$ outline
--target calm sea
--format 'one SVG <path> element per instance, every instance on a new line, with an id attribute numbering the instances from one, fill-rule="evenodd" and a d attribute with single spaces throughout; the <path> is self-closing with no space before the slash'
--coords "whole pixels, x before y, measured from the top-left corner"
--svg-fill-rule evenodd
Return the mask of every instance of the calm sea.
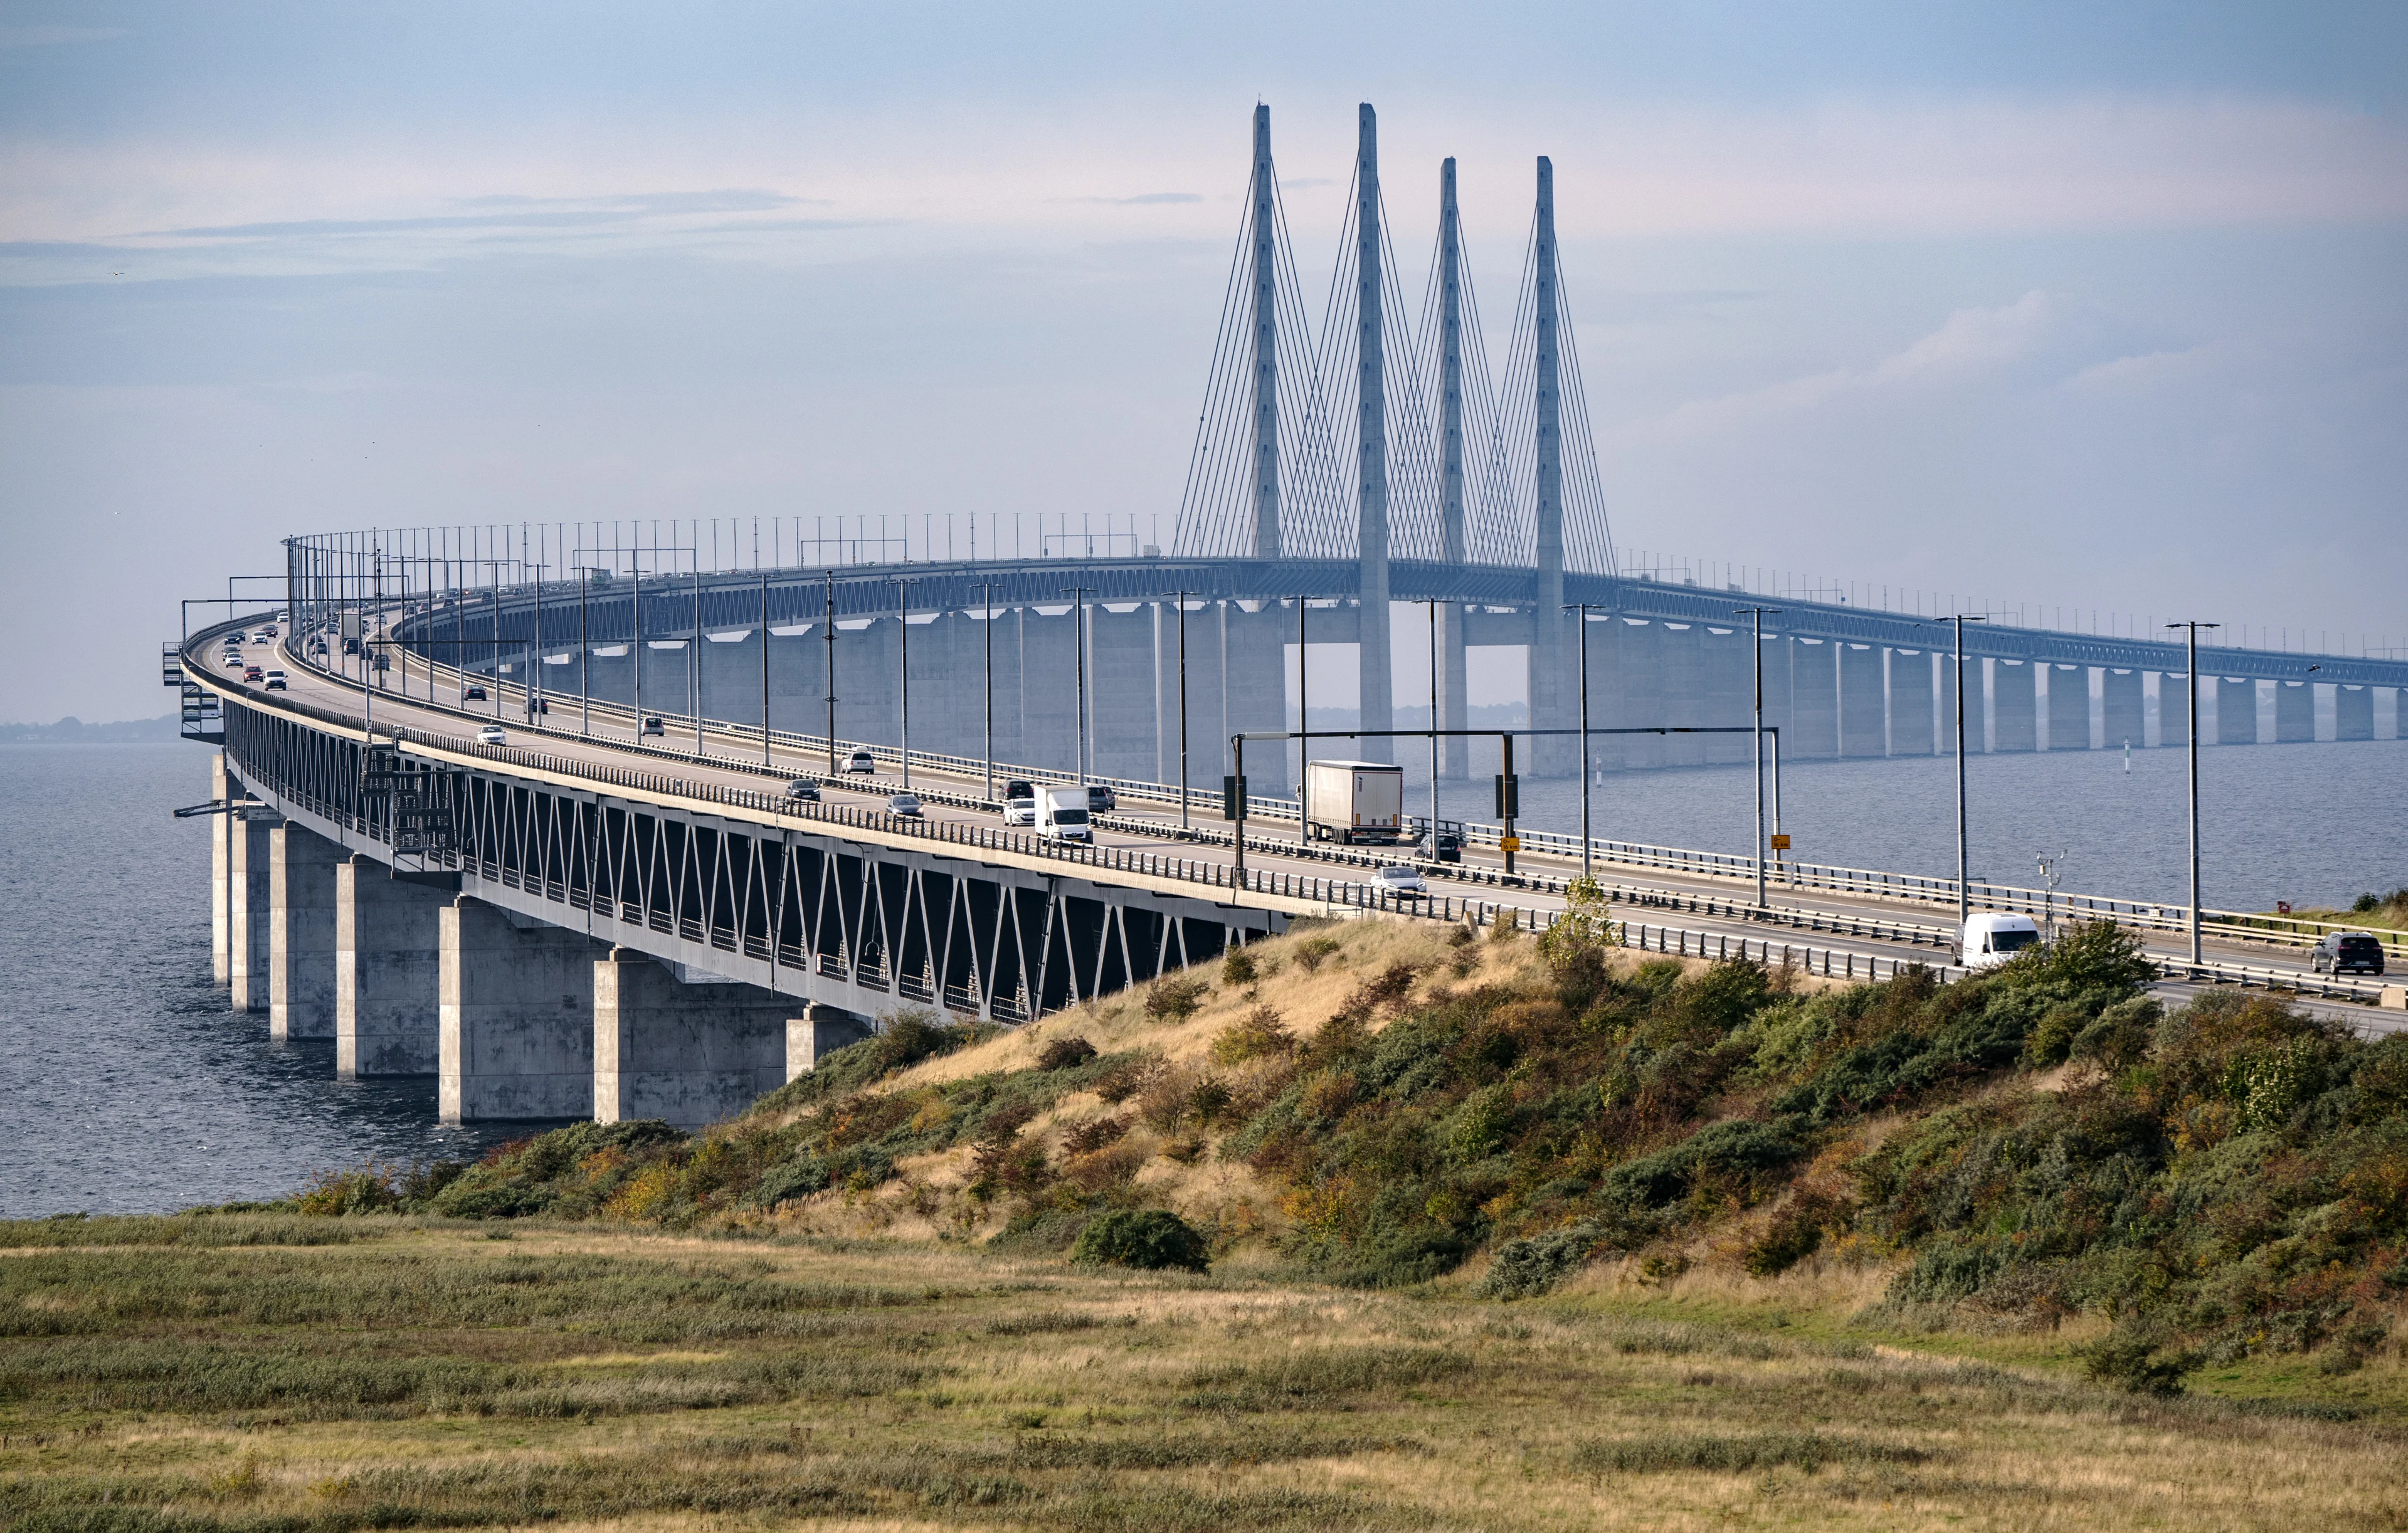
<path id="1" fill-rule="evenodd" d="M 172 820 L 170 809 L 207 796 L 206 752 L 193 745 L 0 745 L 0 894 L 9 913 L 0 931 L 0 1215 L 150 1211 L 289 1193 L 314 1172 L 374 1158 L 406 1161 L 470 1155 L 531 1125 L 437 1126 L 433 1081 L 340 1082 L 330 1042 L 271 1043 L 264 1015 L 235 1016 L 210 978 L 208 822 Z M 2246 909 L 2338 900 L 2408 884 L 2408 742 L 2214 749 L 2203 754 L 2206 894 L 2210 905 Z M 2129 773 L 2116 752 L 1978 757 L 1970 764 L 1974 871 L 1996 880 L 2029 882 L 2035 854 L 2066 852 L 2064 888 L 2178 900 L 2185 885 L 2182 753 L 2135 751 Z M 1784 823 L 1801 857 L 1942 874 L 1954 867 L 1954 777 L 1946 761 L 1896 759 L 1793 766 L 1784 780 Z M 1591 790 L 1598 834 L 1738 852 L 1749 845 L 1750 776 L 1743 766 L 1616 775 Z M 1524 781 L 1525 819 L 1535 827 L 1576 828 L 1579 784 Z M 1446 791 L 1447 817 L 1488 818 L 1486 778 Z"/>

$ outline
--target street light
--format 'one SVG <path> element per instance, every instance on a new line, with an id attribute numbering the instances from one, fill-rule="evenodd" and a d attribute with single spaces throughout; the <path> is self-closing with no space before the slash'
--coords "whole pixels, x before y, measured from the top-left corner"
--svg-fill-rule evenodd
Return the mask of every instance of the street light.
<path id="1" fill-rule="evenodd" d="M 994 732 L 995 691 L 993 683 L 993 634 L 994 613 L 993 590 L 997 582 L 991 580 L 978 583 L 983 594 L 982 642 L 984 673 L 984 723 L 985 726 L 984 796 L 990 804 L 994 802 Z"/>
<path id="2" fill-rule="evenodd" d="M 908 594 L 909 578 L 891 577 L 897 589 L 898 613 L 898 712 L 901 764 L 901 786 L 906 793 L 910 790 L 908 658 L 908 634 L 909 624 Z"/>
<path id="3" fill-rule="evenodd" d="M 770 642 L 768 578 L 764 568 L 759 577 L 760 589 L 761 677 L 761 722 L 764 770 L 771 766 L 770 721 Z M 757 567 L 758 552 L 757 537 L 758 525 L 755 518 L 755 555 Z"/>
<path id="4" fill-rule="evenodd" d="M 1176 604 L 1178 642 L 1178 666 L 1180 824 L 1182 839 L 1189 835 L 1189 763 L 1186 649 L 1184 621 L 1187 596 L 1197 594 L 1182 588 L 1172 593 Z"/>
<path id="5" fill-rule="evenodd" d="M 1762 618 L 1767 615 L 1778 615 L 1783 609 L 1752 607 L 1736 609 L 1736 614 L 1752 617 L 1754 696 L 1753 703 L 1753 739 L 1755 783 L 1755 865 L 1757 910 L 1767 909 L 1765 853 L 1768 849 L 1765 822 L 1762 659 Z"/>
<path id="6" fill-rule="evenodd" d="M 1584 880 L 1592 876 L 1590 722 L 1586 626 L 1588 613 L 1597 604 L 1565 604 L 1564 609 L 1576 612 L 1576 634 L 1579 645 L 1578 681 L 1580 695 L 1580 743 L 1582 875 Z"/>
<path id="7" fill-rule="evenodd" d="M 1436 618 L 1438 600 L 1432 598 L 1425 603 L 1428 609 L 1430 759 L 1430 776 L 1429 855 L 1436 860 L 1439 849 L 1439 825 L 1440 730 L 1442 726 L 1439 711 L 1439 648 Z"/>
<path id="8" fill-rule="evenodd" d="M 836 628 L 833 605 L 833 569 L 824 570 L 824 674 L 825 682 L 827 772 L 830 777 L 837 775 L 837 695 L 835 690 L 835 649 Z"/>
<path id="9" fill-rule="evenodd" d="M 1083 595 L 1094 592 L 1094 588 L 1072 587 L 1060 588 L 1063 593 L 1074 595 L 1074 656 L 1077 681 L 1075 731 L 1076 769 L 1079 788 L 1086 789 L 1088 773 L 1087 720 Z"/>
<path id="10" fill-rule="evenodd" d="M 2187 754 L 2188 802 L 2189 897 L 2188 925 L 2190 964 L 2194 970 L 2202 964 L 2200 924 L 2200 867 L 2199 803 L 2199 684 L 2197 656 L 2198 633 L 2200 628 L 2216 629 L 2220 624 L 2191 620 L 2165 624 L 2168 629 L 2186 629 L 2188 750 Z"/>
<path id="11" fill-rule="evenodd" d="M 1958 939 L 1961 943 L 1970 910 L 1967 800 L 1967 751 L 1965 719 L 1966 703 L 1963 625 L 1966 622 L 1986 622 L 1986 616 L 1959 614 L 1944 621 L 1955 624 L 1956 728 L 1957 852 L 1956 883 L 1958 892 Z"/>

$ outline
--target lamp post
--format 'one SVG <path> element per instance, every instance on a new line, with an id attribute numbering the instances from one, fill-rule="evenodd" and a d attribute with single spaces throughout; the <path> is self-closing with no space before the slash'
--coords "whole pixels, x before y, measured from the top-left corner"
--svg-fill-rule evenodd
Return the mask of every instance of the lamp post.
<path id="1" fill-rule="evenodd" d="M 764 770 L 771 766 L 770 723 L 770 641 L 768 581 L 766 570 L 761 570 L 759 578 L 759 610 L 762 649 L 761 670 L 761 721 Z M 756 518 L 755 528 L 755 550 L 756 566 L 758 558 Z"/>
<path id="2" fill-rule="evenodd" d="M 984 758 L 984 797 L 990 803 L 994 802 L 994 732 L 995 700 L 993 680 L 993 634 L 994 613 L 993 591 L 996 582 L 990 580 L 979 582 L 983 596 L 982 648 L 983 652 L 985 753 Z"/>
<path id="3" fill-rule="evenodd" d="M 1591 841 L 1590 692 L 1588 682 L 1587 615 L 1596 604 L 1565 604 L 1564 609 L 1576 612 L 1575 633 L 1579 647 L 1578 676 L 1581 735 L 1580 739 L 1582 873 L 1584 880 L 1592 877 L 1593 851 Z"/>
<path id="4" fill-rule="evenodd" d="M 1185 632 L 1185 601 L 1193 593 L 1182 588 L 1171 593 L 1176 605 L 1177 620 L 1179 737 L 1180 829 L 1183 839 L 1190 834 L 1187 673 Z"/>
<path id="5" fill-rule="evenodd" d="M 901 762 L 901 786 L 906 793 L 910 788 L 908 654 L 908 593 L 909 578 L 892 577 L 897 591 L 898 645 L 898 718 Z"/>
<path id="6" fill-rule="evenodd" d="M 1757 910 L 1763 910 L 1767 906 L 1765 853 L 1767 850 L 1765 817 L 1762 660 L 1762 617 L 1779 613 L 1782 609 L 1753 607 L 1737 609 L 1735 615 L 1751 616 L 1754 647 L 1753 666 L 1753 762 L 1755 776 L 1755 865 Z"/>
<path id="7" fill-rule="evenodd" d="M 1093 593 L 1093 588 L 1073 586 L 1061 588 L 1063 593 L 1074 595 L 1074 658 L 1076 672 L 1075 751 L 1078 786 L 1086 789 L 1088 771 L 1087 744 L 1087 716 L 1083 596 Z"/>
<path id="8" fill-rule="evenodd" d="M 833 604 L 833 570 L 824 570 L 824 673 L 825 685 L 827 772 L 830 777 L 837 775 L 837 718 L 836 706 L 838 699 L 835 691 L 835 645 L 836 630 Z"/>
<path id="9" fill-rule="evenodd" d="M 1967 797 L 1967 768 L 1964 623 L 1987 621 L 1985 617 L 1959 613 L 1947 620 L 1955 625 L 1956 739 L 1958 920 L 1958 938 L 1961 942 L 1970 910 Z"/>
<path id="10" fill-rule="evenodd" d="M 1436 618 L 1438 600 L 1432 599 L 1425 603 L 1428 609 L 1430 759 L 1430 776 L 1429 855 L 1435 860 L 1439 850 L 1440 798 L 1439 794 L 1440 761 L 1439 665 L 1439 649 Z"/>
<path id="11" fill-rule="evenodd" d="M 579 628 L 580 649 L 579 672 L 580 686 L 580 735 L 590 736 L 591 710 L 590 668 L 592 654 L 588 631 L 587 603 L 591 570 L 581 564 L 579 568 L 580 581 Z"/>
<path id="12" fill-rule="evenodd" d="M 703 754 L 704 713 L 702 693 L 702 647 L 705 642 L 702 619 L 702 585 L 698 565 L 698 538 L 693 576 L 693 633 L 690 654 L 689 701 L 693 715 L 695 738 L 694 751 L 698 761 Z"/>
<path id="13" fill-rule="evenodd" d="M 2217 629 L 2219 624 L 2188 620 L 2164 625 L 2186 630 L 2186 646 L 2188 833 L 2189 872 L 2189 908 L 2188 916 L 2189 961 L 2194 970 L 2202 964 L 2200 924 L 2200 872 L 2199 792 L 2200 729 L 2199 724 L 2198 631 L 2201 628 Z"/>

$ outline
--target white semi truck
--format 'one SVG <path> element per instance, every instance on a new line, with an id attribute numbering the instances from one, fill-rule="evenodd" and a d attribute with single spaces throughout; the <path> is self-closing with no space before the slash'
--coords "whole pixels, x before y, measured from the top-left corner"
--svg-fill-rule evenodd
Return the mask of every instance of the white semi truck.
<path id="1" fill-rule="evenodd" d="M 1307 825 L 1310 838 L 1345 843 L 1394 844 L 1412 834 L 1403 813 L 1403 779 L 1400 766 L 1359 761 L 1309 761 L 1305 783 Z"/>

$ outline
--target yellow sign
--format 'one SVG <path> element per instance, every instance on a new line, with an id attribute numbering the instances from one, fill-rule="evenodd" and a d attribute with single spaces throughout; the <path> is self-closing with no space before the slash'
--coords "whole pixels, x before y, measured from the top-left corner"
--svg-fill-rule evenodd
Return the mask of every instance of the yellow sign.
<path id="1" fill-rule="evenodd" d="M 1791 838 L 1785 834 L 1776 834 L 1770 837 L 1770 847 L 1776 851 L 1789 849 L 1791 845 Z"/>
<path id="2" fill-rule="evenodd" d="M 1514 852 L 1519 851 L 1521 847 L 1521 838 L 1517 837 L 1505 837 L 1500 839 L 1500 849 L 1507 852 Z"/>

